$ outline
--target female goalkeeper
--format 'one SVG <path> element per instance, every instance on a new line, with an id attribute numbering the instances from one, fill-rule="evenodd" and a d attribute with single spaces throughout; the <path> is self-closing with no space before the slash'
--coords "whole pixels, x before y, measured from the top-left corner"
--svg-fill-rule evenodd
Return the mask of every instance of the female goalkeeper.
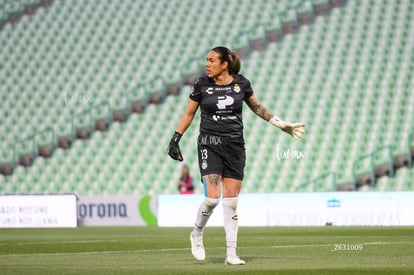
<path id="1" fill-rule="evenodd" d="M 304 133 L 304 124 L 286 122 L 274 115 L 263 106 L 259 102 L 254 95 L 249 80 L 239 73 L 241 65 L 238 55 L 225 47 L 215 47 L 208 53 L 206 67 L 207 77 L 201 77 L 195 81 L 186 109 L 169 144 L 168 153 L 171 158 L 180 161 L 184 160 L 179 148 L 179 141 L 191 123 L 199 106 L 201 111 L 200 133 L 198 139 L 198 152 L 199 166 L 204 187 L 205 198 L 198 210 L 194 227 L 190 235 L 192 255 L 200 261 L 205 259 L 205 252 L 203 244 L 203 231 L 211 214 L 220 201 L 220 194 L 222 194 L 222 200 L 225 232 L 226 236 L 226 253 L 225 264 L 237 265 L 246 264 L 236 254 L 238 227 L 238 220 L 237 209 L 238 197 L 242 183 L 246 158 L 243 133 L 242 110 L 244 101 L 255 114 L 298 140 Z"/>

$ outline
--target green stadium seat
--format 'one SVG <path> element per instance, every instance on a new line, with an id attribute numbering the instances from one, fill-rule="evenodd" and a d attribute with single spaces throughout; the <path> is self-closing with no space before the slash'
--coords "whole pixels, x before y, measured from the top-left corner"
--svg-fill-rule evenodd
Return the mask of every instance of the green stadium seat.
<path id="1" fill-rule="evenodd" d="M 277 192 L 314 191 L 312 186 L 297 189 L 301 184 L 329 171 L 337 171 L 337 183 L 351 182 L 352 161 L 384 144 L 393 144 L 397 153 L 406 151 L 406 137 L 414 126 L 407 116 L 414 113 L 414 97 L 411 90 L 414 82 L 410 29 L 413 23 L 414 4 L 409 1 L 395 2 L 349 1 L 344 8 L 332 10 L 329 17 L 316 17 L 313 24 L 301 27 L 296 35 L 286 35 L 281 43 L 268 45 L 264 51 L 252 53 L 243 63 L 242 73 L 249 77 L 260 101 L 282 118 L 307 122 L 307 134 L 299 143 L 259 119 L 248 110 L 244 111 L 245 137 L 248 154 L 243 192 Z M 276 14 L 291 5 L 290 1 L 245 0 L 242 5 L 237 1 L 229 1 L 227 9 L 223 10 L 225 24 L 233 24 L 235 28 L 218 28 L 222 22 L 206 20 L 219 2 L 193 3 L 188 0 L 177 3 L 173 1 L 139 2 L 129 0 L 121 3 L 96 1 L 82 2 L 56 2 L 48 9 L 40 9 L 31 18 L 25 17 L 12 28 L 7 23 L 0 32 L 1 53 L 2 58 L 0 80 L 0 110 L 8 114 L 0 125 L 0 133 L 6 133 L 4 144 L 10 144 L 47 126 L 52 126 L 58 137 L 70 134 L 71 116 L 83 110 L 86 106 L 66 103 L 63 94 L 88 93 L 95 104 L 107 100 L 114 110 L 126 107 L 125 93 L 147 79 L 151 79 L 160 73 L 167 83 L 178 81 L 180 67 L 187 59 L 205 53 L 210 45 L 233 43 L 232 39 L 240 32 L 263 22 L 270 29 L 282 27 Z M 142 115 L 131 115 L 125 124 L 113 123 L 108 132 L 95 132 L 91 139 L 84 142 L 76 141 L 70 150 L 58 149 L 50 160 L 38 158 L 32 168 L 25 169 L 18 166 L 11 177 L 0 176 L 1 194 L 26 193 L 129 194 L 175 193 L 181 164 L 168 159 L 165 151 L 171 134 L 185 107 L 190 87 L 184 87 L 178 97 L 169 97 L 159 106 L 150 105 Z M 199 113 L 181 143 L 184 158 L 193 174 L 197 193 L 202 193 L 199 177 L 196 149 Z M 411 169 L 398 171 L 395 178 L 381 178 L 374 190 L 412 190 L 413 175 Z M 278 161 L 276 144 L 284 148 L 303 149 L 304 159 Z M 330 1 L 304 1 L 296 12 L 311 11 L 310 3 L 325 4 Z M 321 191 L 332 190 L 328 179 L 319 185 Z M 79 126 L 88 126 L 86 117 L 75 120 Z M 296 19 L 295 10 L 290 10 L 285 21 Z M 96 117 L 105 117 L 105 109 L 96 110 Z M 31 151 L 26 145 L 21 145 L 18 152 Z M 131 99 L 139 99 L 144 96 L 137 91 Z M 204 33 L 205 29 L 218 29 L 214 34 Z M 1 159 L 8 160 L 8 153 L 1 152 Z M 194 12 L 201 7 L 207 12 L 200 14 Z M 261 38 L 260 28 L 252 37 Z M 204 34 L 200 39 L 187 39 Z"/>

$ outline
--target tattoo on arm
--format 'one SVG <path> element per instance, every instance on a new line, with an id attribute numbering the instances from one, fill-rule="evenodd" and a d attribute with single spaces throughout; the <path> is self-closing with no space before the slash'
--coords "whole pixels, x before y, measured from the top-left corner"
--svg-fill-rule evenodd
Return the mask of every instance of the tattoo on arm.
<path id="1" fill-rule="evenodd" d="M 269 121 L 271 119 L 272 115 L 263 105 L 259 104 L 256 109 L 255 113 L 260 117 L 267 121 Z"/>
<path id="2" fill-rule="evenodd" d="M 217 174 L 209 174 L 208 177 L 210 184 L 214 185 L 218 185 L 221 181 L 221 176 Z"/>
<path id="3" fill-rule="evenodd" d="M 267 121 L 269 121 L 273 116 L 273 114 L 269 111 L 255 99 L 252 99 L 248 101 L 248 104 L 252 111 L 258 116 Z"/>

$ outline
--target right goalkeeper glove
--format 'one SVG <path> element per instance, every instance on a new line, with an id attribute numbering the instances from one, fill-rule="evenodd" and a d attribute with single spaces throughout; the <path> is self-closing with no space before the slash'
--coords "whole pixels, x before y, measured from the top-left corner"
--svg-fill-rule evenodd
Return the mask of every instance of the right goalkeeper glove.
<path id="1" fill-rule="evenodd" d="M 180 161 L 183 161 L 183 159 L 179 146 L 179 142 L 182 136 L 182 134 L 181 134 L 176 131 L 175 132 L 173 136 L 170 141 L 168 148 L 168 154 L 172 159 Z"/>
<path id="2" fill-rule="evenodd" d="M 301 138 L 301 137 L 305 132 L 305 124 L 303 123 L 295 123 L 287 122 L 282 120 L 276 116 L 275 116 L 269 120 L 270 123 L 276 127 L 287 133 L 297 140 Z"/>

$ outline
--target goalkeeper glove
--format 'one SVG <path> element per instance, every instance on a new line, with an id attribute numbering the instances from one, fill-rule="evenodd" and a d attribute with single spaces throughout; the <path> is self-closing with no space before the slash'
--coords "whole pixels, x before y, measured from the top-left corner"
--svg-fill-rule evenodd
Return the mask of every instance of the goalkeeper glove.
<path id="1" fill-rule="evenodd" d="M 304 130 L 305 124 L 303 123 L 296 123 L 286 122 L 282 120 L 279 117 L 275 116 L 269 120 L 270 123 L 276 127 L 289 134 L 295 139 L 299 140 L 301 136 L 305 133 L 305 128 Z"/>
<path id="2" fill-rule="evenodd" d="M 176 131 L 175 132 L 173 136 L 170 141 L 168 148 L 168 154 L 172 159 L 180 161 L 183 161 L 183 158 L 179 147 L 179 143 L 182 136 L 182 134 L 181 134 Z"/>

